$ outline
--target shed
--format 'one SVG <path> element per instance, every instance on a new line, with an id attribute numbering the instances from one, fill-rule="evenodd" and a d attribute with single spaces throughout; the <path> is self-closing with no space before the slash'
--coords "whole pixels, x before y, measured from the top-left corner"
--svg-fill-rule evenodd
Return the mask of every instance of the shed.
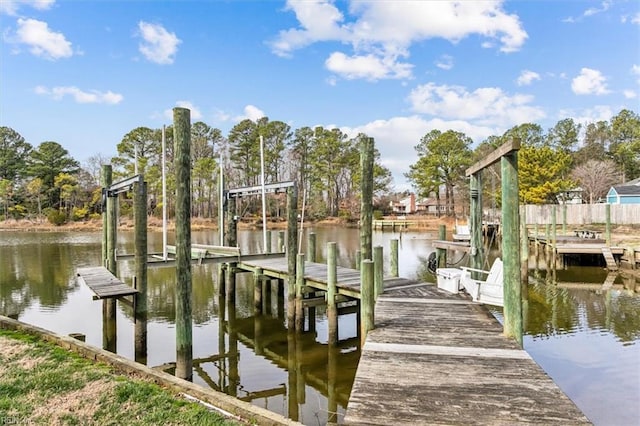
<path id="1" fill-rule="evenodd" d="M 640 185 L 623 185 L 619 186 L 612 187 L 607 194 L 606 200 L 608 204 L 640 204 Z"/>

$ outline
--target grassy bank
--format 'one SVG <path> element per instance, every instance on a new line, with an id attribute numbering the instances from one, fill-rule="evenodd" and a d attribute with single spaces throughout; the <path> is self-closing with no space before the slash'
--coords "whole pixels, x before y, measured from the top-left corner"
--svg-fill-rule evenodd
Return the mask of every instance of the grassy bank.
<path id="1" fill-rule="evenodd" d="M 120 375 L 105 365 L 94 363 L 31 335 L 13 331 L 0 330 L 0 424 L 85 425 L 156 425 L 160 424 L 183 425 L 234 425 L 239 423 L 229 420 L 197 403 L 190 402 L 164 388 L 136 377 Z"/>

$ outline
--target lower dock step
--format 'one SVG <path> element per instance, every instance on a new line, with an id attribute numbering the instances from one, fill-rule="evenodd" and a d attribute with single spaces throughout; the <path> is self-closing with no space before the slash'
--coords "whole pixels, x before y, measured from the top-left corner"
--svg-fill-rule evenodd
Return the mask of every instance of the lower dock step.
<path id="1" fill-rule="evenodd" d="M 614 271 L 618 270 L 618 266 L 616 263 L 612 253 L 609 247 L 602 247 L 602 252 L 607 265 L 607 267 L 610 271 Z"/>

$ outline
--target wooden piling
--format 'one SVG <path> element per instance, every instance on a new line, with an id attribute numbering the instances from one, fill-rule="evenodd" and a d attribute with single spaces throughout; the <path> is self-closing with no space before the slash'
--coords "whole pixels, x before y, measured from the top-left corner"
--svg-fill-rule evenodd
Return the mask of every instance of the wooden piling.
<path id="1" fill-rule="evenodd" d="M 364 137 L 361 139 L 360 152 L 361 178 L 361 202 L 360 225 L 360 246 L 362 253 L 362 259 L 373 260 L 372 245 L 373 191 L 374 146 L 374 138 Z"/>
<path id="2" fill-rule="evenodd" d="M 278 232 L 277 241 L 277 248 L 278 252 L 284 252 L 285 250 L 285 231 L 280 231 Z"/>
<path id="3" fill-rule="evenodd" d="M 307 257 L 309 262 L 315 263 L 316 261 L 316 239 L 317 241 L 316 234 L 312 232 L 308 234 L 307 241 Z"/>
<path id="4" fill-rule="evenodd" d="M 261 283 L 263 276 L 263 270 L 260 268 L 256 268 L 253 275 L 254 275 L 254 314 L 258 315 L 262 313 L 263 298 L 262 289 L 262 283 Z"/>
<path id="5" fill-rule="evenodd" d="M 134 226 L 135 238 L 135 281 L 138 292 L 135 296 L 134 310 L 135 332 L 134 331 L 135 349 L 135 361 L 146 364 L 147 354 L 147 280 L 147 259 L 148 255 L 147 244 L 147 184 L 141 176 L 141 182 L 134 185 L 134 218 L 135 222 Z"/>
<path id="6" fill-rule="evenodd" d="M 287 290 L 288 288 L 287 321 L 288 327 L 291 331 L 295 329 L 295 296 L 296 292 L 295 288 L 296 272 L 296 257 L 298 252 L 297 243 L 298 243 L 297 208 L 298 196 L 297 187 L 294 185 L 287 190 L 287 242 L 288 276 L 288 280 Z"/>
<path id="7" fill-rule="evenodd" d="M 328 329 L 328 341 L 330 345 L 337 344 L 338 338 L 338 317 L 336 301 L 337 289 L 337 248 L 335 242 L 329 242 L 327 245 L 327 307 Z"/>
<path id="8" fill-rule="evenodd" d="M 374 266 L 372 260 L 367 259 L 362 261 L 361 276 L 361 307 L 362 329 L 361 338 L 364 345 L 368 331 L 373 329 L 375 324 L 374 307 L 375 303 L 374 292 Z"/>
<path id="9" fill-rule="evenodd" d="M 266 232 L 266 245 L 265 252 L 267 253 L 271 253 L 272 251 L 272 239 L 271 232 L 272 231 L 268 230 Z"/>
<path id="10" fill-rule="evenodd" d="M 295 323 L 295 327 L 296 331 L 300 332 L 304 331 L 303 296 L 304 279 L 305 269 L 305 255 L 300 253 L 297 255 L 296 276 L 296 304 Z M 312 320 L 310 317 L 310 321 Z"/>
<path id="11" fill-rule="evenodd" d="M 191 205 L 190 201 L 191 193 L 190 177 L 191 167 L 190 145 L 191 141 L 190 130 L 190 111 L 185 108 L 175 107 L 173 111 L 174 129 L 174 144 L 176 180 L 176 220 L 175 224 L 176 244 L 176 317 L 175 321 L 176 331 L 176 366 L 175 375 L 181 379 L 192 380 L 193 355 L 192 344 L 192 305 L 191 246 L 191 232 L 190 223 Z"/>
<path id="12" fill-rule="evenodd" d="M 484 257 L 483 252 L 482 213 L 482 170 L 470 176 L 470 215 L 471 251 L 471 267 L 478 269 L 483 269 L 483 265 Z M 475 276 L 473 278 L 480 278 Z"/>
<path id="13" fill-rule="evenodd" d="M 517 150 L 501 157 L 502 183 L 502 197 L 503 263 L 504 273 L 503 277 L 504 293 L 504 331 L 506 335 L 515 339 L 522 348 L 523 343 L 522 302 L 520 272 L 519 214 L 518 175 L 518 159 Z"/>
<path id="14" fill-rule="evenodd" d="M 112 165 L 103 165 L 101 171 L 101 182 L 103 193 L 102 218 L 103 225 L 102 246 L 102 255 L 101 259 L 102 265 L 108 268 L 109 267 L 107 259 L 108 255 L 107 243 L 109 238 L 108 235 L 109 226 L 107 208 L 107 197 L 108 199 L 107 189 L 112 183 Z"/>
<path id="15" fill-rule="evenodd" d="M 390 272 L 391 276 L 395 277 L 399 277 L 399 239 L 392 239 L 390 242 L 391 251 L 390 262 Z"/>
<path id="16" fill-rule="evenodd" d="M 377 299 L 380 294 L 382 294 L 384 285 L 383 279 L 384 279 L 383 251 L 383 246 L 375 246 L 373 249 L 374 273 L 374 299 L 378 300 Z"/>
<path id="17" fill-rule="evenodd" d="M 528 299 L 528 269 L 529 249 L 529 245 L 528 232 L 526 218 L 526 210 L 525 206 L 522 206 L 521 222 L 520 227 L 521 232 L 520 237 L 520 241 L 521 257 L 520 261 L 521 265 L 521 278 L 522 288 L 521 293 L 525 301 Z"/>
<path id="18" fill-rule="evenodd" d="M 113 196 L 107 190 L 112 183 L 112 165 L 104 165 L 102 170 L 103 174 L 102 178 L 105 192 L 106 203 L 105 208 L 106 212 L 103 213 L 103 264 L 112 274 L 117 276 L 116 248 L 117 244 L 117 196 Z M 112 352 L 116 352 L 117 347 L 116 302 L 115 298 L 103 299 L 103 348 Z"/>
<path id="19" fill-rule="evenodd" d="M 436 250 L 437 260 L 437 264 L 438 268 L 445 268 L 447 261 L 447 254 L 446 249 L 437 248 Z M 446 240 L 446 225 L 439 225 L 438 239 L 442 241 Z"/>
<path id="20" fill-rule="evenodd" d="M 237 247 L 237 228 L 238 224 L 237 215 L 236 208 L 237 210 L 237 198 L 232 197 L 227 200 L 227 232 L 225 236 L 226 241 L 226 245 L 232 247 Z"/>

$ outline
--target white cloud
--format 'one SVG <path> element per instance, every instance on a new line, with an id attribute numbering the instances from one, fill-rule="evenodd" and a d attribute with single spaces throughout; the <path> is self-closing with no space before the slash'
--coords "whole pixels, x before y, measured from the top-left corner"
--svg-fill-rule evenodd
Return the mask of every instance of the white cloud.
<path id="1" fill-rule="evenodd" d="M 612 4 L 612 0 L 605 0 L 601 2 L 600 7 L 591 7 L 585 10 L 580 16 L 576 17 L 568 17 L 562 20 L 564 22 L 571 23 L 580 22 L 583 18 L 587 18 L 607 11 Z"/>
<path id="2" fill-rule="evenodd" d="M 615 115 L 611 107 L 607 105 L 600 105 L 578 111 L 567 109 L 560 110 L 557 116 L 559 120 L 568 118 L 572 118 L 575 122 L 584 126 L 590 123 L 595 123 L 601 121 L 608 121 Z"/>
<path id="3" fill-rule="evenodd" d="M 591 94 L 596 95 L 603 95 L 611 92 L 607 88 L 606 79 L 600 71 L 587 68 L 582 68 L 580 74 L 572 80 L 571 88 L 576 95 L 587 95 Z"/>
<path id="4" fill-rule="evenodd" d="M 640 24 L 640 12 L 638 12 L 631 18 L 631 22 L 634 24 Z"/>
<path id="5" fill-rule="evenodd" d="M 434 82 L 418 86 L 411 91 L 408 98 L 414 112 L 437 116 L 453 120 L 471 120 L 477 125 L 493 127 L 509 127 L 526 122 L 534 122 L 545 117 L 544 111 L 540 108 L 530 105 L 533 100 L 533 96 L 517 94 L 511 96 L 505 93 L 499 88 L 485 87 L 469 92 L 465 87 L 444 85 L 438 86 Z"/>
<path id="6" fill-rule="evenodd" d="M 529 85 L 535 80 L 540 80 L 541 78 L 539 74 L 535 72 L 528 70 L 523 70 L 517 80 L 517 85 L 520 86 L 525 86 Z"/>
<path id="7" fill-rule="evenodd" d="M 5 14 L 13 16 L 18 13 L 18 9 L 24 6 L 28 6 L 38 10 L 46 10 L 50 8 L 55 2 L 55 0 L 0 0 L 0 14 L 4 13 Z"/>
<path id="8" fill-rule="evenodd" d="M 60 100 L 66 96 L 71 96 L 77 103 L 84 104 L 90 103 L 115 105 L 119 103 L 124 99 L 123 95 L 111 91 L 103 92 L 96 90 L 84 91 L 74 86 L 59 86 L 51 88 L 50 89 L 44 86 L 38 86 L 33 90 L 36 94 L 50 97 L 55 100 Z"/>
<path id="9" fill-rule="evenodd" d="M 633 90 L 625 90 L 624 89 L 623 94 L 626 99 L 634 99 L 637 97 L 637 93 Z"/>
<path id="10" fill-rule="evenodd" d="M 442 55 L 436 62 L 437 67 L 445 70 L 449 70 L 453 68 L 453 57 L 449 55 Z"/>
<path id="11" fill-rule="evenodd" d="M 255 122 L 256 121 L 261 118 L 266 116 L 266 114 L 261 110 L 255 106 L 253 105 L 247 105 L 244 109 L 244 114 L 245 118 L 247 118 Z"/>
<path id="12" fill-rule="evenodd" d="M 73 55 L 72 44 L 68 41 L 62 33 L 56 32 L 51 30 L 46 22 L 40 21 L 33 19 L 25 19 L 19 18 L 17 22 L 18 27 L 16 31 L 16 37 L 9 41 L 29 46 L 29 51 L 36 56 L 42 57 L 51 60 L 69 57 Z"/>
<path id="13" fill-rule="evenodd" d="M 138 23 L 139 35 L 143 39 L 139 46 L 139 50 L 149 61 L 161 64 L 172 64 L 174 61 L 174 57 L 177 51 L 177 48 L 181 41 L 175 34 L 167 31 L 162 25 L 149 23 L 141 21 Z"/>
<path id="14" fill-rule="evenodd" d="M 361 78 L 373 81 L 387 78 L 398 79 L 402 79 L 411 77 L 411 70 L 414 65 L 397 62 L 395 57 L 380 57 L 373 54 L 361 55 L 357 55 L 349 57 L 340 52 L 333 52 L 325 62 L 327 69 L 348 79 L 357 79 Z"/>
<path id="15" fill-rule="evenodd" d="M 192 123 L 193 121 L 202 120 L 203 116 L 200 110 L 194 104 L 189 101 L 180 100 L 176 102 L 176 107 L 186 108 L 190 110 L 190 116 Z M 173 120 L 173 109 L 166 109 L 164 113 L 165 118 L 169 120 Z"/>
<path id="16" fill-rule="evenodd" d="M 414 42 L 435 38 L 442 38 L 454 43 L 474 34 L 496 42 L 504 53 L 518 51 L 528 36 L 516 15 L 506 13 L 502 8 L 502 1 L 481 2 L 461 1 L 457 2 L 431 1 L 370 1 L 364 2 L 350 1 L 349 12 L 355 19 L 348 21 L 332 0 L 288 0 L 286 9 L 294 12 L 301 26 L 281 31 L 270 44 L 273 52 L 281 56 L 289 56 L 293 51 L 317 42 L 340 42 L 351 46 L 353 54 L 334 52 L 325 62 L 326 67 L 348 78 L 361 78 L 372 79 L 383 78 L 407 78 L 411 76 L 411 64 L 398 62 L 399 58 L 408 58 L 409 49 Z"/>

